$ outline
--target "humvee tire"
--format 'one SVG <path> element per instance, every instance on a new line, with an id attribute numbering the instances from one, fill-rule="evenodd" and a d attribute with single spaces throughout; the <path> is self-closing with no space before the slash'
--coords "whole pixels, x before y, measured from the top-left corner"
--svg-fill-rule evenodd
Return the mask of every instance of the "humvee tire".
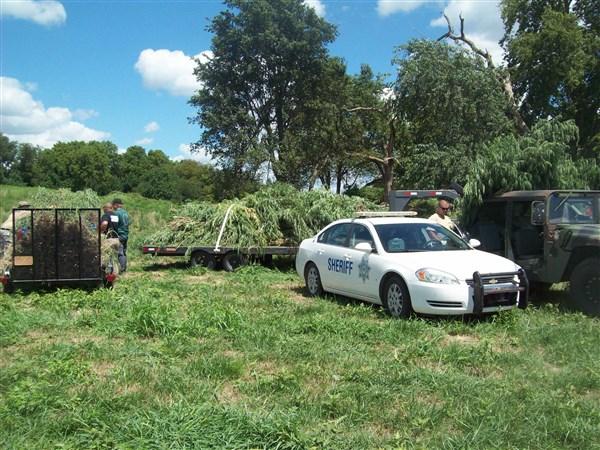
<path id="1" fill-rule="evenodd" d="M 579 310 L 590 315 L 600 315 L 600 258 L 591 257 L 585 259 L 574 268 L 570 279 L 570 294 L 575 307 Z"/>

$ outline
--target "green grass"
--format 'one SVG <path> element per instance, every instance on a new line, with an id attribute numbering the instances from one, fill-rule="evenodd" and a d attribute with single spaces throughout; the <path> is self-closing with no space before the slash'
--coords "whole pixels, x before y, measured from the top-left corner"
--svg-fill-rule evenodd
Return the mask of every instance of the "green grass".
<path id="1" fill-rule="evenodd" d="M 114 290 L 37 292 L 0 295 L 0 448 L 16 449 L 39 448 L 325 448 L 329 449 L 392 448 L 600 448 L 600 320 L 565 312 L 553 304 L 507 312 L 484 320 L 428 319 L 393 320 L 377 307 L 339 297 L 307 298 L 302 293 L 302 284 L 293 271 L 249 267 L 236 273 L 208 272 L 166 259 L 142 258 L 136 250 L 145 235 L 165 226 L 172 203 L 147 199 L 134 194 L 121 194 L 133 219 L 131 272 L 120 280 Z M 4 218 L 12 206 L 33 194 L 34 188 L 0 186 L 0 212 Z"/>
<path id="2" fill-rule="evenodd" d="M 301 282 L 293 272 L 250 267 L 235 273 L 208 272 L 165 260 L 135 257 L 130 271 L 113 290 L 81 291 L 0 295 L 0 448 L 16 449 L 39 448 L 325 448 L 329 449 L 392 448 L 598 448 L 600 440 L 600 321 L 577 314 L 566 313 L 551 304 L 522 311 L 517 310 L 479 321 L 425 319 L 394 320 L 377 307 L 339 297 L 307 298 L 302 293 Z"/>

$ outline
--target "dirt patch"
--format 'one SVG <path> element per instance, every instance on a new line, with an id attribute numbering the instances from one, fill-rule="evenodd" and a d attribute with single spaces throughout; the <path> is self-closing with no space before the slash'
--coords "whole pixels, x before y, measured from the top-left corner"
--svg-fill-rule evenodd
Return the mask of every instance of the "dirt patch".
<path id="1" fill-rule="evenodd" d="M 239 403 L 242 399 L 242 395 L 233 384 L 229 382 L 225 382 L 220 388 L 216 394 L 216 397 L 219 403 L 224 404 L 234 404 Z"/>
<path id="2" fill-rule="evenodd" d="M 116 389 L 116 393 L 118 396 L 122 396 L 134 394 L 139 392 L 142 391 L 142 387 L 137 383 L 132 383 L 134 384 L 129 384 L 121 386 L 120 386 Z"/>
<path id="3" fill-rule="evenodd" d="M 237 359 L 243 357 L 243 353 L 240 352 L 235 350 L 226 350 L 222 352 L 223 356 L 227 357 L 228 358 L 233 358 Z"/>
<path id="4" fill-rule="evenodd" d="M 183 282 L 189 285 L 208 284 L 214 286 L 219 286 L 224 284 L 222 277 L 217 277 L 211 274 L 204 275 L 188 275 L 183 278 Z"/>
<path id="5" fill-rule="evenodd" d="M 553 364 L 546 362 L 544 362 L 543 366 L 545 372 L 553 374 L 558 374 L 562 372 L 563 370 L 562 368 Z"/>
<path id="6" fill-rule="evenodd" d="M 442 345 L 449 345 L 455 343 L 461 345 L 475 345 L 479 343 L 479 338 L 475 336 L 458 334 L 451 334 L 446 336 L 442 340 Z"/>
<path id="7" fill-rule="evenodd" d="M 309 305 L 313 303 L 313 300 L 305 295 L 304 285 L 298 282 L 287 282 L 285 283 L 278 283 L 271 286 L 274 289 L 286 291 L 287 297 L 291 299 L 295 303 L 303 305 Z"/>
<path id="8" fill-rule="evenodd" d="M 108 377 L 112 372 L 115 367 L 113 363 L 106 361 L 96 361 L 91 366 L 91 371 L 99 378 L 104 379 Z"/>

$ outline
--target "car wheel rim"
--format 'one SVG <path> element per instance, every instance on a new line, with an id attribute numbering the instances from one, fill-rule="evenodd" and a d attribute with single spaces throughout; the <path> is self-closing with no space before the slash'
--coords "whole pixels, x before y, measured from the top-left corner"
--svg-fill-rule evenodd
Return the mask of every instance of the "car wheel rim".
<path id="1" fill-rule="evenodd" d="M 403 298 L 402 291 L 399 285 L 393 282 L 388 288 L 387 299 L 387 303 L 389 311 L 394 315 L 398 315 L 401 313 L 403 305 Z"/>
<path id="2" fill-rule="evenodd" d="M 309 292 L 312 294 L 317 294 L 318 290 L 318 283 L 319 277 L 316 268 L 312 267 L 311 267 L 308 272 L 307 281 Z"/>

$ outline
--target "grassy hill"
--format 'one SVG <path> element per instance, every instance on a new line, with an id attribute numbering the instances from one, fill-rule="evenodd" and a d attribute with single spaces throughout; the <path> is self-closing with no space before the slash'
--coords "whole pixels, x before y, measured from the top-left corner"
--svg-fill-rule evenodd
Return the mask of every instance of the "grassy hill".
<path id="1" fill-rule="evenodd" d="M 381 308 L 342 297 L 307 298 L 303 294 L 303 283 L 290 266 L 272 270 L 252 265 L 234 273 L 210 272 L 168 259 L 154 258 L 131 255 L 131 270 L 110 290 L 83 291 L 67 290 L 0 295 L 0 449 L 173 448 L 357 449 L 378 448 L 427 449 L 482 448 L 517 449 L 599 448 L 600 426 L 600 320 L 563 311 L 553 302 L 477 320 L 418 318 L 392 320 Z M 123 194 L 139 235 L 162 225 L 171 204 Z M 14 203 L 33 192 L 28 188 L 2 187 L 2 207 L 6 212 L 5 200 Z"/>

